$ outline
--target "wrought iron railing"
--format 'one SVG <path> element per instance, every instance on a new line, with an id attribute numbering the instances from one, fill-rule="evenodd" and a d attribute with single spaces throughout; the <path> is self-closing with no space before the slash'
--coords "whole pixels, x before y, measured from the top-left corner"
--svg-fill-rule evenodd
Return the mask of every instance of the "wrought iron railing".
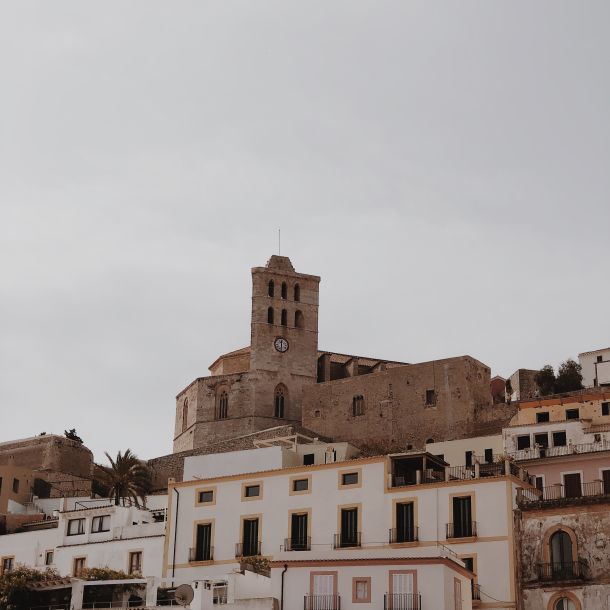
<path id="1" fill-rule="evenodd" d="M 418 526 L 412 526 L 403 529 L 401 528 L 393 528 L 389 529 L 389 543 L 392 544 L 397 543 L 414 542 L 418 541 Z"/>
<path id="2" fill-rule="evenodd" d="M 472 584 L 471 588 L 472 594 L 472 600 L 479 601 L 481 600 L 481 594 L 480 585 L 476 584 L 473 581 Z"/>
<path id="3" fill-rule="evenodd" d="M 563 581 L 580 580 L 585 578 L 585 566 L 581 559 L 574 562 L 562 562 L 538 563 L 538 577 L 540 581 L 553 582 Z"/>
<path id="4" fill-rule="evenodd" d="M 333 544 L 333 549 L 344 548 L 348 548 L 361 547 L 361 532 L 350 532 L 348 533 L 342 533 L 334 535 Z"/>
<path id="5" fill-rule="evenodd" d="M 384 596 L 384 610 L 421 610 L 421 594 L 417 593 L 396 593 L 390 594 L 386 593 Z"/>
<path id="6" fill-rule="evenodd" d="M 333 595 L 304 595 L 304 610 L 340 610 L 341 606 L 341 602 L 340 595 L 335 594 Z"/>
<path id="7" fill-rule="evenodd" d="M 446 538 L 449 539 L 472 537 L 477 537 L 477 525 L 475 521 L 464 521 L 466 522 L 454 523 L 446 523 Z"/>
<path id="8" fill-rule="evenodd" d="M 189 562 L 212 561 L 214 556 L 214 547 L 203 547 L 199 548 L 189 548 Z"/>
<path id="9" fill-rule="evenodd" d="M 610 488 L 601 481 L 582 483 L 581 484 L 566 488 L 566 486 L 561 484 L 545 487 L 541 489 L 517 489 L 517 502 L 520 507 L 538 503 L 559 504 L 581 498 L 593 498 L 597 497 L 610 496 Z"/>
<path id="10" fill-rule="evenodd" d="M 286 538 L 284 541 L 284 551 L 307 551 L 311 550 L 311 537 L 303 537 L 301 538 Z"/>
<path id="11" fill-rule="evenodd" d="M 261 549 L 262 545 L 261 542 L 247 542 L 245 543 L 237 543 L 235 547 L 235 557 L 248 557 L 261 555 Z"/>

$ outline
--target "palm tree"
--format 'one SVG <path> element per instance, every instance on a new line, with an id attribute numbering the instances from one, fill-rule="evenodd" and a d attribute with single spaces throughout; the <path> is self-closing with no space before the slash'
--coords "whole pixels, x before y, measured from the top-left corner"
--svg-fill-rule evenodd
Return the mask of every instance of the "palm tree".
<path id="1" fill-rule="evenodd" d="M 110 466 L 100 466 L 103 472 L 103 482 L 108 488 L 108 497 L 114 497 L 114 503 L 118 506 L 122 498 L 130 497 L 134 500 L 135 506 L 140 507 L 140 499 L 144 507 L 146 503 L 145 497 L 152 487 L 151 473 L 148 466 L 135 455 L 131 450 L 127 449 L 123 455 L 120 450 L 114 460 L 107 452 L 104 453 L 110 462 Z"/>

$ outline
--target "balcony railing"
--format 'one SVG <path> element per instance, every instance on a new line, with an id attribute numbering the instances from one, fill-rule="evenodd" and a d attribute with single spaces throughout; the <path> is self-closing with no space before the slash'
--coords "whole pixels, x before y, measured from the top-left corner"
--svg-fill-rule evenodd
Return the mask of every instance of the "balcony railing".
<path id="1" fill-rule="evenodd" d="M 248 542 L 246 543 L 237 543 L 235 547 L 235 558 L 244 557 L 248 557 L 261 555 L 262 542 Z"/>
<path id="2" fill-rule="evenodd" d="M 202 548 L 189 548 L 189 562 L 209 561 L 213 561 L 214 551 L 214 547 L 206 547 Z"/>
<path id="3" fill-rule="evenodd" d="M 573 444 L 562 445 L 558 446 L 546 447 L 537 446 L 519 450 L 512 453 L 511 457 L 517 461 L 537 459 L 545 457 L 549 457 L 605 451 L 610 450 L 610 441 L 604 439 L 600 441 L 591 443 Z"/>
<path id="4" fill-rule="evenodd" d="M 526 508 L 529 506 L 552 505 L 560 505 L 580 500 L 584 500 L 607 497 L 610 498 L 610 487 L 602 481 L 595 481 L 585 483 L 569 488 L 561 484 L 545 487 L 541 489 L 517 489 L 517 502 L 520 508 Z"/>
<path id="5" fill-rule="evenodd" d="M 403 529 L 393 528 L 389 529 L 389 543 L 392 544 L 396 543 L 417 542 L 418 540 L 418 527 L 415 526 Z"/>
<path id="6" fill-rule="evenodd" d="M 344 548 L 350 548 L 361 547 L 361 532 L 352 532 L 348 534 L 344 533 L 334 535 L 333 544 L 333 549 Z"/>
<path id="7" fill-rule="evenodd" d="M 472 595 L 472 600 L 475 601 L 480 601 L 481 599 L 481 594 L 480 585 L 476 584 L 473 581 L 471 589 Z"/>
<path id="8" fill-rule="evenodd" d="M 307 551 L 311 550 L 311 537 L 305 537 L 303 538 L 286 538 L 284 541 L 284 551 Z"/>
<path id="9" fill-rule="evenodd" d="M 340 595 L 304 595 L 304 610 L 340 610 L 341 606 Z"/>
<path id="10" fill-rule="evenodd" d="M 384 597 L 384 610 L 421 610 L 421 594 L 415 593 L 400 593 L 390 594 L 386 593 Z"/>
<path id="11" fill-rule="evenodd" d="M 472 537 L 477 537 L 477 525 L 475 521 L 469 521 L 461 523 L 446 523 L 446 538 L 450 539 Z"/>
<path id="12" fill-rule="evenodd" d="M 575 562 L 564 562 L 538 563 L 538 576 L 540 581 L 553 582 L 579 580 L 585 579 L 585 573 L 583 561 L 579 560 Z"/>

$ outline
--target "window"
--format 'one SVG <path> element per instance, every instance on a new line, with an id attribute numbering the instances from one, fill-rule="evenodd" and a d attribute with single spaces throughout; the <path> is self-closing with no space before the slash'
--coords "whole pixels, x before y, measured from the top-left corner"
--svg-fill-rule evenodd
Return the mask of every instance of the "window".
<path id="1" fill-rule="evenodd" d="M 396 527 L 390 542 L 400 543 L 417 541 L 417 535 L 414 514 L 414 503 L 411 501 L 407 502 L 398 502 L 395 506 Z"/>
<path id="2" fill-rule="evenodd" d="M 605 469 L 601 471 L 603 486 L 603 493 L 606 495 L 610 495 L 610 469 Z"/>
<path id="3" fill-rule="evenodd" d="M 582 496 L 582 491 L 581 476 L 579 472 L 574 473 L 562 473 L 564 488 L 564 494 L 566 498 L 574 498 Z"/>
<path id="4" fill-rule="evenodd" d="M 295 320 L 294 325 L 295 327 L 300 329 L 304 328 L 304 316 L 301 310 L 297 310 L 295 313 Z"/>
<path id="5" fill-rule="evenodd" d="M 522 435 L 517 437 L 517 448 L 518 450 L 522 450 L 529 449 L 531 445 L 530 435 Z"/>
<path id="6" fill-rule="evenodd" d="M 603 357 L 602 355 L 598 355 L 596 359 L 597 363 L 601 363 L 603 361 Z"/>
<path id="7" fill-rule="evenodd" d="M 549 412 L 541 412 L 536 414 L 536 423 L 540 423 L 549 422 Z"/>
<path id="8" fill-rule="evenodd" d="M 226 390 L 222 390 L 219 396 L 218 402 L 217 415 L 217 419 L 226 419 L 228 416 L 228 395 Z"/>
<path id="9" fill-rule="evenodd" d="M 13 570 L 14 558 L 12 557 L 3 557 L 2 560 L 1 569 L 2 567 L 1 574 L 3 575 Z"/>
<path id="10" fill-rule="evenodd" d="M 277 418 L 285 418 L 285 396 L 287 392 L 285 386 L 281 385 L 278 385 L 275 390 L 275 394 L 274 403 L 275 403 L 274 416 Z"/>
<path id="11" fill-rule="evenodd" d="M 426 391 L 425 402 L 426 406 L 431 406 L 435 405 L 436 400 L 435 391 L 434 389 L 427 389 Z"/>
<path id="12" fill-rule="evenodd" d="M 467 467 L 471 467 L 472 465 L 473 459 L 472 461 L 473 456 L 473 452 L 471 451 L 466 451 L 465 454 L 465 464 Z"/>
<path id="13" fill-rule="evenodd" d="M 77 578 L 81 576 L 84 569 L 86 565 L 86 557 L 76 557 L 73 561 L 73 577 Z"/>
<path id="14" fill-rule="evenodd" d="M 354 577 L 352 580 L 352 603 L 371 603 L 371 577 Z"/>
<path id="15" fill-rule="evenodd" d="M 286 282 L 282 282 L 281 287 L 281 298 L 283 299 L 287 299 L 287 286 Z"/>
<path id="16" fill-rule="evenodd" d="M 198 492 L 198 503 L 201 504 L 210 504 L 214 502 L 214 490 L 203 490 Z"/>
<path id="17" fill-rule="evenodd" d="M 303 479 L 295 479 L 293 480 L 292 491 L 297 492 L 299 492 L 308 491 L 309 487 L 309 481 L 308 477 Z"/>
<path id="18" fill-rule="evenodd" d="M 572 409 L 566 409 L 565 416 L 566 416 L 566 420 L 570 420 L 579 419 L 579 410 L 578 408 L 574 408 Z"/>
<path id="19" fill-rule="evenodd" d="M 267 321 L 269 324 L 273 324 L 274 322 L 274 311 L 273 307 L 269 307 L 267 311 Z"/>
<path id="20" fill-rule="evenodd" d="M 188 413 L 188 398 L 185 398 L 183 402 L 182 413 L 182 432 L 186 431 L 187 427 Z"/>
<path id="21" fill-rule="evenodd" d="M 242 541 L 241 545 L 238 545 L 237 554 L 240 556 L 246 557 L 255 556 L 260 554 L 259 531 L 259 518 L 247 518 L 243 520 Z"/>
<path id="22" fill-rule="evenodd" d="M 426 444 L 433 444 L 435 442 L 433 438 L 430 438 L 426 439 Z"/>
<path id="23" fill-rule="evenodd" d="M 244 497 L 247 498 L 252 498 L 259 497 L 261 489 L 259 484 L 254 484 L 256 485 L 246 485 L 244 488 Z"/>
<path id="24" fill-rule="evenodd" d="M 92 522 L 91 531 L 92 533 L 105 532 L 109 531 L 110 527 L 110 515 L 105 515 L 103 516 L 99 516 L 93 517 Z"/>
<path id="25" fill-rule="evenodd" d="M 350 508 L 342 508 L 340 514 L 340 525 L 341 529 L 338 538 L 335 542 L 335 548 L 339 548 L 360 547 L 360 534 L 358 530 L 358 507 L 352 507 Z"/>
<path id="26" fill-rule="evenodd" d="M 191 554 L 191 561 L 210 561 L 213 559 L 213 555 L 211 542 L 212 536 L 212 523 L 198 523 L 196 527 L 195 542 L 195 546 L 194 553 Z"/>
<path id="27" fill-rule="evenodd" d="M 459 557 L 464 563 L 466 569 L 473 573 L 474 573 L 474 557 L 470 556 L 466 557 Z M 471 594 L 474 601 L 475 598 L 475 582 L 474 578 L 471 578 Z"/>
<path id="28" fill-rule="evenodd" d="M 274 295 L 274 282 L 275 281 L 271 280 L 268 283 L 268 295 L 269 297 L 273 297 Z"/>
<path id="29" fill-rule="evenodd" d="M 142 551 L 129 552 L 129 566 L 128 575 L 140 575 L 142 572 Z"/>
<path id="30" fill-rule="evenodd" d="M 535 476 L 535 486 L 538 490 L 542 491 L 544 487 L 544 477 L 540 475 L 539 476 Z"/>
<path id="31" fill-rule="evenodd" d="M 54 561 L 54 551 L 52 550 L 47 550 L 45 554 L 45 565 L 48 566 L 52 565 Z"/>
<path id="32" fill-rule="evenodd" d="M 341 486 L 357 485 L 359 482 L 359 472 L 350 472 L 348 473 L 341 473 Z"/>
<path id="33" fill-rule="evenodd" d="M 0 493 L 2 489 L 2 477 L 0 477 Z"/>
<path id="34" fill-rule="evenodd" d="M 605 416 L 610 415 L 610 402 L 603 402 L 601 405 L 602 415 Z"/>
<path id="35" fill-rule="evenodd" d="M 300 300 L 300 287 L 298 283 L 294 285 L 294 301 L 299 302 Z"/>
<path id="36" fill-rule="evenodd" d="M 553 534 L 550 539 L 550 557 L 553 570 L 560 569 L 563 571 L 567 565 L 572 565 L 573 558 L 572 549 L 572 541 L 569 535 L 566 531 L 559 530 Z"/>
<path id="37" fill-rule="evenodd" d="M 14 493 L 18 493 L 19 491 L 20 485 L 20 481 L 16 478 L 14 478 L 13 481 L 12 489 Z"/>
<path id="38" fill-rule="evenodd" d="M 305 513 L 292 513 L 290 517 L 290 539 L 288 542 L 286 550 L 299 551 L 310 550 L 311 547 L 308 535 L 308 519 L 309 515 L 306 511 Z"/>
<path id="39" fill-rule="evenodd" d="M 355 418 L 355 416 L 360 416 L 364 414 L 364 399 L 362 395 L 358 395 L 353 397 L 352 406 L 352 414 Z"/>
<path id="40" fill-rule="evenodd" d="M 567 444 L 566 432 L 564 431 L 557 431 L 552 433 L 553 442 L 553 446 L 557 447 L 560 446 L 566 446 Z"/>
<path id="41" fill-rule="evenodd" d="M 282 309 L 281 314 L 281 325 L 283 326 L 287 326 L 287 311 L 286 309 Z"/>
<path id="42" fill-rule="evenodd" d="M 318 418 L 321 417 L 321 411 L 319 410 L 315 410 L 314 413 L 314 418 Z"/>
<path id="43" fill-rule="evenodd" d="M 493 450 L 494 449 L 490 448 L 484 450 L 484 459 L 487 464 L 489 464 L 493 463 Z"/>
<path id="44" fill-rule="evenodd" d="M 539 446 L 543 448 L 547 448 L 549 445 L 548 433 L 540 433 L 534 435 L 534 443 Z"/>
<path id="45" fill-rule="evenodd" d="M 447 533 L 447 538 L 456 538 L 471 537 L 475 535 L 474 524 L 472 517 L 472 496 L 454 496 L 452 499 L 452 511 L 453 523 L 448 524 Z"/>
<path id="46" fill-rule="evenodd" d="M 85 521 L 84 517 L 79 519 L 72 519 L 68 521 L 68 529 L 67 536 L 85 534 Z"/>
<path id="47" fill-rule="evenodd" d="M 311 465 L 315 464 L 315 454 L 311 453 L 312 454 L 304 454 L 303 459 L 303 465 Z"/>

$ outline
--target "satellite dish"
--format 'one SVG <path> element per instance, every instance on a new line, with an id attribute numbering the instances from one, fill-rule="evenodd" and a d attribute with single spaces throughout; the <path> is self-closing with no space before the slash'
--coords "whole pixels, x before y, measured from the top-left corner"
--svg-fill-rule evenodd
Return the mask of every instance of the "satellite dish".
<path id="1" fill-rule="evenodd" d="M 193 589 L 190 585 L 186 584 L 182 584 L 176 588 L 174 595 L 175 600 L 182 606 L 188 606 L 194 597 L 194 593 Z"/>

